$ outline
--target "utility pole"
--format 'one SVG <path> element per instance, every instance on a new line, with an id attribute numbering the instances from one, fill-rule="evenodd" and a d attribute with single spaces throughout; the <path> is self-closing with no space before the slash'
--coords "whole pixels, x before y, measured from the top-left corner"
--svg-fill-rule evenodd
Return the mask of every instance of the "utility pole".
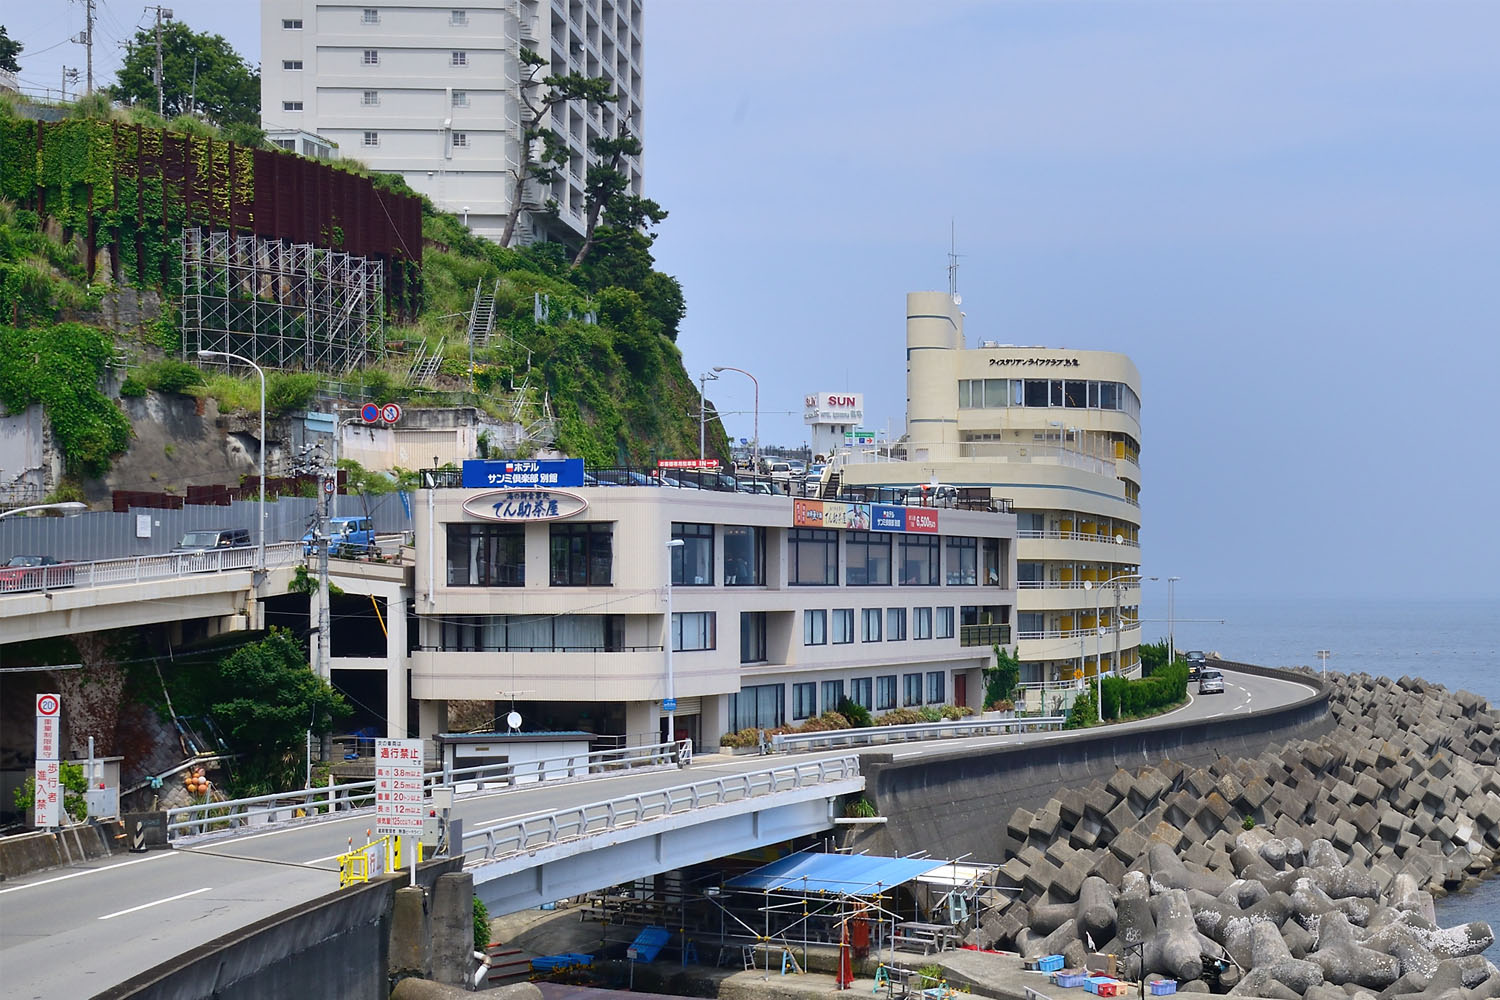
<path id="1" fill-rule="evenodd" d="M 71 68 L 64 66 L 62 67 L 61 88 L 61 100 L 65 102 L 67 99 L 67 86 L 69 82 L 76 84 L 79 78 L 79 72 L 77 68 Z"/>
<path id="2" fill-rule="evenodd" d="M 155 41 L 156 55 L 155 80 L 158 91 L 158 114 L 164 117 L 164 94 L 162 40 L 162 23 L 173 19 L 173 11 L 169 8 L 158 6 L 147 6 L 145 10 L 150 11 L 154 10 L 156 14 L 155 27 Z"/>
<path id="3" fill-rule="evenodd" d="M 97 0 L 82 0 L 85 6 L 86 16 L 86 28 L 70 41 L 85 46 L 87 74 L 86 79 L 86 94 L 92 94 L 94 89 L 92 64 L 93 30 L 95 18 L 95 7 Z"/>
<path id="4" fill-rule="evenodd" d="M 331 593 L 329 576 L 330 522 L 330 509 L 337 486 L 336 462 L 330 467 L 325 467 L 318 513 L 319 517 L 317 533 L 319 591 L 317 661 L 318 675 L 331 683 Z M 331 759 L 331 733 L 324 733 L 321 738 L 320 759 L 325 762 Z"/>

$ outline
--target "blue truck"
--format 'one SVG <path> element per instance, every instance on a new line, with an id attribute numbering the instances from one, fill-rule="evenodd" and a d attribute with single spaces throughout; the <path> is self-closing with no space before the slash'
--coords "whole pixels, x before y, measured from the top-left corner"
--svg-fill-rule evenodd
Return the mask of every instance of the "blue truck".
<path id="1" fill-rule="evenodd" d="M 373 551 L 375 546 L 375 534 L 372 520 L 365 516 L 331 518 L 330 523 L 330 556 L 351 557 Z M 305 556 L 317 553 L 317 540 L 315 532 L 310 531 L 302 538 Z"/>

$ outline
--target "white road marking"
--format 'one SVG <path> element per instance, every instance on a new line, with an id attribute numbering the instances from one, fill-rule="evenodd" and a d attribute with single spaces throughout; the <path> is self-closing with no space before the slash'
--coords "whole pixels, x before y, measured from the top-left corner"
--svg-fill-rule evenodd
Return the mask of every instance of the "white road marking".
<path id="1" fill-rule="evenodd" d="M 117 864 L 73 872 L 71 873 L 0 890 L 0 895 L 54 883 L 66 880 L 116 869 L 132 865 L 165 859 L 173 856 L 172 852 L 164 852 L 144 858 L 121 862 Z"/>
<path id="2" fill-rule="evenodd" d="M 313 865 L 338 858 L 349 852 L 345 851 L 333 855 L 309 860 L 302 862 L 303 865 Z"/>
<path id="3" fill-rule="evenodd" d="M 100 916 L 98 920 L 107 920 L 115 917 L 132 913 L 157 905 L 193 896 L 205 892 L 212 891 L 212 887 L 203 887 L 198 889 L 143 904 L 113 913 Z"/>

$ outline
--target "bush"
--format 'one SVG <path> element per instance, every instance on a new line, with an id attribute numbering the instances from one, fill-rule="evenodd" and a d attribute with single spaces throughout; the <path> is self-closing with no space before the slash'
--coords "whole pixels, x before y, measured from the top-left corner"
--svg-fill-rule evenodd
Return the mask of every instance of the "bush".
<path id="1" fill-rule="evenodd" d="M 87 789 L 87 782 L 82 765 L 68 761 L 60 761 L 60 783 L 63 794 L 63 811 L 75 822 L 82 822 L 87 816 L 87 808 L 84 794 Z M 35 794 L 35 776 L 28 774 L 23 784 L 13 790 L 13 803 L 18 810 L 25 811 L 33 806 Z"/>
<path id="2" fill-rule="evenodd" d="M 924 706 L 917 710 L 918 714 L 922 722 L 938 722 L 943 721 L 943 714 L 937 707 L 931 706 Z"/>
<path id="3" fill-rule="evenodd" d="M 900 708 L 883 714 L 874 719 L 875 726 L 912 725 L 927 722 L 921 712 L 907 708 Z"/>
<path id="4" fill-rule="evenodd" d="M 871 715 L 865 707 L 846 697 L 839 702 L 837 710 L 849 723 L 851 728 L 866 728 L 872 724 Z"/>
<path id="5" fill-rule="evenodd" d="M 473 900 L 473 930 L 474 950 L 481 953 L 485 953 L 490 943 L 489 918 L 486 905 L 476 896 Z"/>
<path id="6" fill-rule="evenodd" d="M 755 727 L 748 727 L 732 733 L 725 733 L 720 738 L 720 746 L 732 748 L 746 748 L 758 746 L 760 741 L 760 734 L 761 730 Z"/>
<path id="7" fill-rule="evenodd" d="M 1014 711 L 1016 706 L 1014 701 L 1009 699 L 986 703 L 985 711 Z"/>
<path id="8" fill-rule="evenodd" d="M 972 709 L 966 706 L 944 705 L 939 709 L 942 719 L 949 721 L 954 721 L 975 715 Z"/>
<path id="9" fill-rule="evenodd" d="M 1020 664 L 1018 658 L 1003 647 L 997 644 L 993 647 L 995 658 L 995 665 L 983 672 L 986 685 L 985 700 L 986 704 L 1009 700 L 1013 697 L 1020 675 Z"/>
<path id="10" fill-rule="evenodd" d="M 122 382 L 119 392 L 120 396 L 126 398 L 135 398 L 144 397 L 148 391 L 148 386 L 133 373 Z"/>
<path id="11" fill-rule="evenodd" d="M 1159 666 L 1153 675 L 1139 680 L 1131 680 L 1120 677 L 1105 677 L 1102 681 L 1104 718 L 1109 719 L 1136 717 L 1155 713 L 1185 700 L 1187 685 L 1187 666 L 1179 661 Z"/>
<path id="12" fill-rule="evenodd" d="M 1098 709 L 1096 699 L 1091 689 L 1076 698 L 1067 716 L 1064 728 L 1069 729 L 1087 728 L 1097 721 Z"/>
<path id="13" fill-rule="evenodd" d="M 867 798 L 862 797 L 848 803 L 845 808 L 844 815 L 850 818 L 872 818 L 879 814 Z"/>

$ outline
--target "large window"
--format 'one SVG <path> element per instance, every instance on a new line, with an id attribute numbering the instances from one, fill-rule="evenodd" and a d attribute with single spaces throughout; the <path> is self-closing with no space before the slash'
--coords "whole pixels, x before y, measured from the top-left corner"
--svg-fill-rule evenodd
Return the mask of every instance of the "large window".
<path id="1" fill-rule="evenodd" d="M 585 523 L 553 524 L 550 528 L 550 583 L 554 586 L 606 586 L 612 583 L 612 522 Z"/>
<path id="2" fill-rule="evenodd" d="M 875 710 L 880 711 L 895 709 L 897 702 L 897 687 L 898 679 L 897 675 L 884 675 L 876 678 L 876 701 Z"/>
<path id="3" fill-rule="evenodd" d="M 903 708 L 922 705 L 923 688 L 922 683 L 923 677 L 921 673 L 908 673 L 903 675 Z"/>
<path id="4" fill-rule="evenodd" d="M 946 674 L 941 671 L 932 671 L 927 673 L 927 695 L 926 699 L 929 704 L 940 704 L 946 702 Z"/>
<path id="5" fill-rule="evenodd" d="M 901 641 L 906 639 L 907 623 L 905 608 L 888 608 L 886 619 L 886 641 Z"/>
<path id="6" fill-rule="evenodd" d="M 918 640 L 931 639 L 933 635 L 933 619 L 932 615 L 933 609 L 929 607 L 918 607 L 913 609 L 913 638 Z"/>
<path id="7" fill-rule="evenodd" d="M 832 613 L 832 643 L 837 644 L 845 644 L 854 642 L 854 609 L 834 609 Z"/>
<path id="8" fill-rule="evenodd" d="M 824 712 L 837 711 L 845 696 L 843 680 L 822 681 L 821 690 L 821 697 Z"/>
<path id="9" fill-rule="evenodd" d="M 986 586 L 1002 586 L 1003 582 L 1001 574 L 1001 540 L 996 538 L 985 538 L 983 548 L 984 579 Z"/>
<path id="10" fill-rule="evenodd" d="M 796 585 L 832 586 L 837 584 L 838 548 L 837 532 L 829 529 L 792 528 L 788 536 L 788 554 L 789 584 Z"/>
<path id="11" fill-rule="evenodd" d="M 900 552 L 901 564 L 900 583 L 906 586 L 937 586 L 939 582 L 939 538 L 934 535 L 917 535 L 903 534 L 900 539 Z"/>
<path id="12" fill-rule="evenodd" d="M 739 692 L 729 694 L 729 706 L 730 728 L 735 731 L 747 728 L 776 728 L 785 722 L 784 709 L 785 686 L 781 684 L 769 684 L 743 687 Z"/>
<path id="13" fill-rule="evenodd" d="M 731 525 L 723 527 L 724 545 L 724 582 L 726 586 L 763 586 L 765 582 L 765 527 Z"/>
<path id="14" fill-rule="evenodd" d="M 716 614 L 712 612 L 674 612 L 672 616 L 672 647 L 674 651 L 694 651 L 711 650 L 716 648 Z"/>
<path id="15" fill-rule="evenodd" d="M 671 562 L 672 582 L 673 586 L 711 586 L 714 582 L 714 529 L 712 525 L 674 522 L 672 526 L 672 540 L 683 540 L 684 545 L 671 548 Z"/>
<path id="16" fill-rule="evenodd" d="M 853 679 L 851 683 L 852 687 L 851 700 L 868 710 L 874 709 L 873 690 L 873 679 L 868 677 Z"/>
<path id="17" fill-rule="evenodd" d="M 849 586 L 879 585 L 890 585 L 891 534 L 856 531 L 848 532 L 846 581 Z"/>
<path id="18" fill-rule="evenodd" d="M 946 541 L 946 583 L 951 586 L 958 585 L 967 586 L 978 585 L 977 565 L 978 543 L 974 537 L 948 537 Z"/>
<path id="19" fill-rule="evenodd" d="M 609 652 L 622 650 L 624 634 L 623 615 L 495 615 L 446 617 L 442 620 L 441 649 L 445 651 L 511 652 Z"/>
<path id="20" fill-rule="evenodd" d="M 803 612 L 804 628 L 804 645 L 810 646 L 827 644 L 828 640 L 827 623 L 827 611 L 823 609 L 808 609 Z"/>
<path id="21" fill-rule="evenodd" d="M 816 684 L 811 682 L 793 684 L 792 688 L 793 710 L 793 720 L 807 719 L 817 714 L 817 705 Z"/>
<path id="22" fill-rule="evenodd" d="M 741 663 L 755 663 L 764 662 L 767 658 L 767 616 L 765 612 L 740 612 Z"/>
<path id="23" fill-rule="evenodd" d="M 882 608 L 868 608 L 862 610 L 862 642 L 880 642 L 882 637 Z"/>
<path id="24" fill-rule="evenodd" d="M 954 607 L 936 607 L 936 624 L 935 634 L 938 639 L 953 638 L 955 634 L 954 621 Z"/>
<path id="25" fill-rule="evenodd" d="M 449 586 L 519 587 L 525 584 L 525 541 L 523 525 L 467 524 L 448 524 L 447 529 L 447 582 Z"/>

